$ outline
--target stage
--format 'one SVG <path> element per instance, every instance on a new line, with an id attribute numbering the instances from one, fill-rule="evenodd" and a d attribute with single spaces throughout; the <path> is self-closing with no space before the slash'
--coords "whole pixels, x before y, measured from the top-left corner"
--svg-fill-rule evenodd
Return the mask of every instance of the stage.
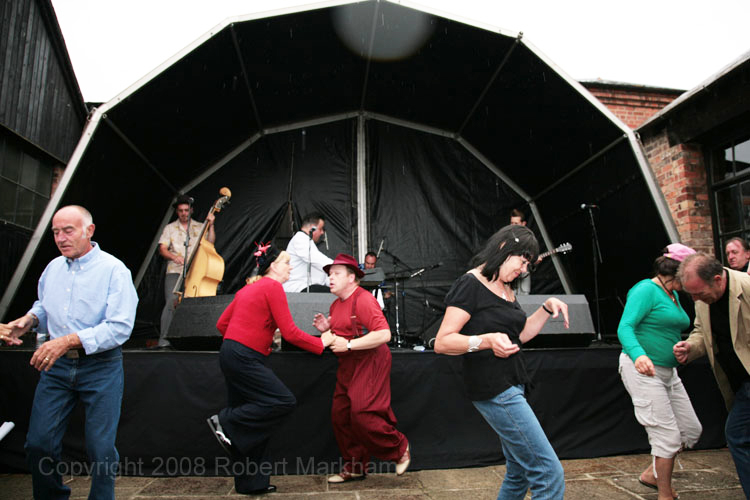
<path id="1" fill-rule="evenodd" d="M 216 352 L 124 350 L 125 390 L 117 442 L 123 475 L 230 475 L 232 469 L 204 420 L 226 404 L 225 388 Z M 534 384 L 528 398 L 561 460 L 647 452 L 649 448 L 645 431 L 635 420 L 632 406 L 616 371 L 620 346 L 580 348 L 532 349 L 524 352 Z M 400 427 L 412 444 L 413 469 L 453 468 L 497 464 L 503 460 L 498 438 L 463 394 L 460 358 L 401 349 L 393 350 L 392 384 L 392 405 Z M 276 474 L 325 474 L 338 465 L 339 455 L 331 427 L 329 414 L 337 361 L 332 352 L 317 356 L 303 352 L 278 352 L 271 355 L 268 363 L 297 397 L 298 407 L 271 438 L 270 453 Z M 15 421 L 16 427 L 0 444 L 0 471 L 26 470 L 23 445 L 38 373 L 27 364 L 33 352 L 2 348 L 0 352 L 0 421 Z M 726 411 L 706 358 L 678 369 L 704 429 L 697 449 L 717 448 L 725 445 L 723 433 Z M 81 407 L 77 407 L 64 440 L 64 460 L 71 463 L 71 473 L 82 472 L 86 461 Z"/>

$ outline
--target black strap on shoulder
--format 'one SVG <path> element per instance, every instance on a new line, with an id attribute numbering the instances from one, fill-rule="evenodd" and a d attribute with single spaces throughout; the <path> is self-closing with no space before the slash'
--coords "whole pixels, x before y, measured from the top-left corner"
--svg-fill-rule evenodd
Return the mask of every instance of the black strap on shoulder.
<path id="1" fill-rule="evenodd" d="M 362 335 L 361 329 L 357 326 L 357 322 L 356 307 L 358 298 L 362 289 L 359 286 L 355 291 L 352 298 L 352 302 L 350 314 L 350 318 L 352 327 L 353 339 Z"/>

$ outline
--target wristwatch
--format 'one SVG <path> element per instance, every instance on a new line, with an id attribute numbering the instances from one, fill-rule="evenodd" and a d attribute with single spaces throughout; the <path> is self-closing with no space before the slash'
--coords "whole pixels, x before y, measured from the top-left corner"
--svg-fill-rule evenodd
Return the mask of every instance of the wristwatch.
<path id="1" fill-rule="evenodd" d="M 350 352 L 351 348 L 351 340 L 348 340 L 346 346 L 348 351 L 349 350 Z"/>
<path id="2" fill-rule="evenodd" d="M 467 352 L 474 352 L 478 350 L 482 342 L 481 338 L 475 335 L 473 335 L 469 337 L 468 342 L 468 347 Z"/>

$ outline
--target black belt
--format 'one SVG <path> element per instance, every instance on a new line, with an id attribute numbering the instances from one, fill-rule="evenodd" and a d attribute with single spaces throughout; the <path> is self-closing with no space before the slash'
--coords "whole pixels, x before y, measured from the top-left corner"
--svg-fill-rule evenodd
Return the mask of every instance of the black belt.
<path id="1" fill-rule="evenodd" d="M 85 350 L 81 348 L 77 349 L 71 349 L 66 352 L 64 356 L 69 359 L 76 359 L 80 358 L 85 357 L 87 356 Z"/>

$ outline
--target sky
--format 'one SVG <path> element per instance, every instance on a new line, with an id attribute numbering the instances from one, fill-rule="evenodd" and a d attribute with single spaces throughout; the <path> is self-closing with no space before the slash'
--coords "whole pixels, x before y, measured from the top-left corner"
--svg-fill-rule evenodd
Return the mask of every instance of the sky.
<path id="1" fill-rule="evenodd" d="M 514 33 L 523 32 L 524 40 L 531 43 L 567 74 L 577 80 L 603 80 L 687 90 L 695 87 L 750 50 L 750 29 L 746 26 L 750 15 L 750 0 L 511 0 L 409 0 L 408 5 L 421 5 L 444 12 L 450 17 L 476 21 Z M 182 49 L 229 17 L 273 11 L 312 3 L 299 0 L 52 0 L 84 99 L 90 102 L 105 102 L 115 97 Z"/>

